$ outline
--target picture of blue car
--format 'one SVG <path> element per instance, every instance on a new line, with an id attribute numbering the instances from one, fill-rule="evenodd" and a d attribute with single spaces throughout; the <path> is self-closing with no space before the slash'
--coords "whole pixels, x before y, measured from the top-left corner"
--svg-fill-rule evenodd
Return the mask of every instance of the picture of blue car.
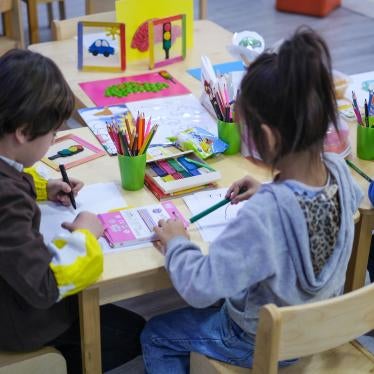
<path id="1" fill-rule="evenodd" d="M 110 46 L 107 40 L 103 39 L 96 39 L 90 46 L 88 50 L 90 54 L 91 53 L 95 56 L 99 55 L 100 54 L 104 55 L 105 57 L 109 57 L 110 55 L 114 55 L 115 50 L 114 49 L 114 48 Z"/>

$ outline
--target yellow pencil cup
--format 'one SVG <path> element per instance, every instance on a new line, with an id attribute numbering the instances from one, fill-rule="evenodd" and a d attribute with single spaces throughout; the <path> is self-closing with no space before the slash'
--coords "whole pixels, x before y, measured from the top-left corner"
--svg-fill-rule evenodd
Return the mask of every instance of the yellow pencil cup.
<path id="1" fill-rule="evenodd" d="M 374 127 L 366 127 L 359 125 L 357 127 L 357 155 L 360 159 L 369 160 L 374 160 Z"/>
<path id="2" fill-rule="evenodd" d="M 228 147 L 224 153 L 226 155 L 232 155 L 240 152 L 241 144 L 241 140 L 240 125 L 236 123 L 226 122 L 218 120 L 217 124 L 218 128 L 218 135 L 221 140 L 228 144 Z"/>
<path id="3" fill-rule="evenodd" d="M 118 155 L 118 159 L 121 178 L 121 183 L 122 187 L 126 190 L 135 191 L 141 189 L 144 185 L 144 181 L 146 161 L 146 153 L 138 156 L 129 157 L 129 156 Z"/>

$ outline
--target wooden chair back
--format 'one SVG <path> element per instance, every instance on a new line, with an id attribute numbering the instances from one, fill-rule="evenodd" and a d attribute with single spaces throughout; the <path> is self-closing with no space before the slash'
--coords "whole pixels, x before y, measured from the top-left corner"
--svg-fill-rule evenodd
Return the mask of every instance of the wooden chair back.
<path id="1" fill-rule="evenodd" d="M 77 25 L 79 21 L 91 21 L 112 22 L 116 22 L 115 10 L 110 12 L 98 13 L 95 14 L 82 16 L 63 20 L 54 20 L 53 23 L 52 28 L 54 39 L 58 41 L 63 40 L 70 39 L 77 35 Z"/>
<path id="2" fill-rule="evenodd" d="M 256 348 L 254 358 L 253 374 L 274 374 L 278 372 L 278 361 L 312 355 L 321 352 L 340 346 L 360 336 L 374 328 L 374 284 L 373 284 L 341 296 L 323 301 L 295 306 L 279 308 L 272 304 L 265 305 L 260 312 L 260 317 L 256 339 Z"/>
<path id="3" fill-rule="evenodd" d="M 20 0 L 0 0 L 0 13 L 2 17 L 3 29 L 3 36 L 0 36 L 0 56 L 8 50 L 14 48 L 24 48 L 25 44 L 24 42 L 24 38 L 23 21 L 21 11 L 21 5 Z"/>

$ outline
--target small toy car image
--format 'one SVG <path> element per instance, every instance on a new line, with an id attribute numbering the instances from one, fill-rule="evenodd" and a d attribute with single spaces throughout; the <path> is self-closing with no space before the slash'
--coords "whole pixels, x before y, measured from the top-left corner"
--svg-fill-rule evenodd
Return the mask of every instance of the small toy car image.
<path id="1" fill-rule="evenodd" d="M 113 47 L 111 47 L 107 40 L 103 39 L 96 39 L 90 46 L 88 50 L 90 54 L 91 53 L 95 56 L 99 55 L 100 54 L 104 55 L 105 57 L 109 57 L 110 55 L 114 55 L 115 51 Z"/>

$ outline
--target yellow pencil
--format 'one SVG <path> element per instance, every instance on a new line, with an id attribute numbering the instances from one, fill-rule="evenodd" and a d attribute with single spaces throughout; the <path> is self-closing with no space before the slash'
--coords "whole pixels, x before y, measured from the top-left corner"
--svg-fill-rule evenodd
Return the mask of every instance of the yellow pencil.
<path id="1" fill-rule="evenodd" d="M 152 140 L 153 137 L 158 127 L 157 123 L 156 125 L 153 126 L 149 132 L 139 152 L 139 154 L 141 154 L 145 153 Z"/>

